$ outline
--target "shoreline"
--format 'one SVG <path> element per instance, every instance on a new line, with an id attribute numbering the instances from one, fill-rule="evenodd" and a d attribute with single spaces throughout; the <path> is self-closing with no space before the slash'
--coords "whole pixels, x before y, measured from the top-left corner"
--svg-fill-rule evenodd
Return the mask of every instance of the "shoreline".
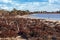
<path id="1" fill-rule="evenodd" d="M 51 19 L 45 18 L 41 18 L 37 17 L 37 18 L 33 16 L 28 15 L 20 16 L 19 15 L 15 18 L 25 18 L 36 19 L 43 19 L 47 21 L 51 21 L 54 22 L 58 21 L 60 24 L 60 21 L 58 20 Z"/>

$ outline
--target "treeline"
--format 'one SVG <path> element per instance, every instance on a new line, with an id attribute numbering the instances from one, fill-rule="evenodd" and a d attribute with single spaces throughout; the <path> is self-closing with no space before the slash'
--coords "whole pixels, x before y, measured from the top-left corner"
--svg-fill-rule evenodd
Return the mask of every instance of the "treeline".
<path id="1" fill-rule="evenodd" d="M 43 14 L 47 13 L 52 14 L 56 14 L 56 13 L 60 14 L 60 11 L 54 11 L 56 12 L 51 11 L 53 12 L 41 11 L 36 11 L 32 13 L 43 13 Z"/>
<path id="2" fill-rule="evenodd" d="M 1 15 L 4 16 L 10 16 L 21 15 L 32 14 L 30 13 L 33 13 L 28 10 L 24 11 L 18 10 L 14 8 L 12 11 L 2 10 L 0 10 L 0 17 Z"/>
<path id="3" fill-rule="evenodd" d="M 58 14 L 56 13 L 60 14 L 60 11 L 51 12 L 43 11 L 37 11 L 31 12 L 28 10 L 24 11 L 20 10 L 18 10 L 14 8 L 14 9 L 10 11 L 2 9 L 0 11 L 0 16 L 10 16 L 21 15 L 22 16 L 23 15 L 34 14 L 38 13 L 41 14 L 47 14 L 45 13 L 50 14 Z"/>

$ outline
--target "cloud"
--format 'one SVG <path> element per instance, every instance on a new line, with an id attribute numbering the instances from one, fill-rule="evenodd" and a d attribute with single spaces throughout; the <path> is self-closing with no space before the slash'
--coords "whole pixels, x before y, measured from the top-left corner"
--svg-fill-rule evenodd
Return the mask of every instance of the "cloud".
<path id="1" fill-rule="evenodd" d="M 60 0 L 49 0 L 49 3 L 55 3 L 56 2 L 60 3 Z"/>
<path id="2" fill-rule="evenodd" d="M 28 2 L 15 6 L 18 8 L 16 9 L 26 10 L 35 11 L 33 10 L 37 11 L 41 8 L 40 7 L 46 4 L 45 2 Z"/>
<path id="3" fill-rule="evenodd" d="M 13 2 L 11 1 L 13 0 L 0 0 L 0 2 L 9 3 Z"/>
<path id="4" fill-rule="evenodd" d="M 42 10 L 47 11 L 51 11 L 49 12 L 54 11 L 59 11 L 60 7 L 60 6 L 55 4 L 56 5 L 53 4 L 49 5 L 48 3 L 46 6 L 42 6 L 40 10 L 44 11 Z"/>
<path id="5" fill-rule="evenodd" d="M 18 10 L 30 10 L 30 11 L 56 11 L 60 9 L 60 5 L 58 5 L 60 3 L 59 0 L 50 0 L 48 2 L 24 2 L 24 3 L 19 3 L 15 1 L 12 1 L 12 0 L 0 0 L 0 2 L 3 2 L 4 4 L 0 4 L 0 7 L 2 9 L 12 10 L 14 8 L 18 9 Z M 10 2 L 11 6 L 6 5 L 6 4 L 9 4 Z M 55 4 L 55 2 L 58 2 L 58 4 Z M 5 3 L 7 3 L 5 4 Z"/>
<path id="6" fill-rule="evenodd" d="M 0 9 L 11 10 L 14 8 L 10 6 L 9 8 L 7 5 L 3 4 L 4 5 L 0 4 Z"/>
<path id="7" fill-rule="evenodd" d="M 50 6 L 48 2 L 29 2 L 31 3 L 27 2 L 26 3 L 18 5 L 17 6 L 18 8 L 17 9 L 25 10 L 36 11 L 56 11 L 60 9 L 60 6 L 56 4 L 51 4 Z"/>

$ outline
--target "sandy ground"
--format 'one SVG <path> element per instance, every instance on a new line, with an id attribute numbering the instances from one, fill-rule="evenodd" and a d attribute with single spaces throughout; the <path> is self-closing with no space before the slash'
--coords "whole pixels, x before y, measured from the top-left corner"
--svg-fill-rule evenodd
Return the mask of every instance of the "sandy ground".
<path id="1" fill-rule="evenodd" d="M 27 39 L 23 39 L 19 36 L 15 37 L 17 38 L 12 37 L 10 38 L 11 37 L 4 38 L 0 38 L 0 40 L 25 40 Z"/>

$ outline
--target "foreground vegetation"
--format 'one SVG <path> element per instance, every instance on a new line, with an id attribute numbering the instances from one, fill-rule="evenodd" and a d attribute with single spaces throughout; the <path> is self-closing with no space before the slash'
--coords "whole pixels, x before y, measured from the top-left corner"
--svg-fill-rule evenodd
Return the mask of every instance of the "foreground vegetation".
<path id="1" fill-rule="evenodd" d="M 29 40 L 54 40 L 54 39 L 58 40 L 59 39 L 60 40 L 59 36 L 60 38 L 60 23 L 58 21 L 54 22 L 50 21 L 47 21 L 43 19 L 37 19 L 23 18 L 0 18 L 0 38 L 13 37 L 17 38 L 15 37 L 20 36 L 24 39 Z"/>

